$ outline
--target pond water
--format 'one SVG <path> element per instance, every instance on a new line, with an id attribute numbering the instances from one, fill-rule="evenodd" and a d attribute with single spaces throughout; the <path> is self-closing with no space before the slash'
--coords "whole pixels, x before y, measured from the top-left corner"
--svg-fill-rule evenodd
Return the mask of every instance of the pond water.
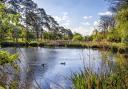
<path id="1" fill-rule="evenodd" d="M 71 89 L 72 87 L 72 83 L 70 79 L 70 78 L 73 74 L 74 73 L 80 73 L 85 67 L 97 73 L 99 73 L 103 71 L 108 72 L 110 72 L 109 71 L 111 67 L 110 65 L 112 65 L 112 67 L 115 63 L 114 58 L 114 56 L 111 52 L 109 55 L 105 56 L 106 55 L 106 51 L 105 53 L 98 50 L 88 49 L 83 49 L 57 48 L 16 48 L 18 49 L 12 48 L 5 48 L 5 50 L 7 50 L 12 53 L 18 52 L 20 56 L 20 60 L 18 63 L 21 68 L 20 70 L 19 77 L 19 78 L 21 85 L 21 87 L 24 82 L 25 83 L 27 87 L 26 89 Z M 108 61 L 106 63 L 106 59 L 109 60 L 109 64 Z M 21 89 L 25 89 L 22 87 L 21 88 Z"/>

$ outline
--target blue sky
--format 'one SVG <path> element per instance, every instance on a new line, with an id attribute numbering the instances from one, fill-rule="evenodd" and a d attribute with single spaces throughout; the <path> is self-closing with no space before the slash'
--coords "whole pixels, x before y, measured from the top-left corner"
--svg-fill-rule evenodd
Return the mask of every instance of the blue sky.
<path id="1" fill-rule="evenodd" d="M 87 35 L 91 33 L 94 28 L 98 24 L 98 20 L 101 14 L 102 15 L 111 15 L 111 12 L 108 11 L 109 4 L 103 0 L 32 0 L 35 1 L 38 5 L 38 7 L 43 8 L 45 9 L 46 13 L 52 16 L 57 20 L 59 24 L 65 27 L 70 29 L 74 32 L 78 32 L 84 35 Z"/>

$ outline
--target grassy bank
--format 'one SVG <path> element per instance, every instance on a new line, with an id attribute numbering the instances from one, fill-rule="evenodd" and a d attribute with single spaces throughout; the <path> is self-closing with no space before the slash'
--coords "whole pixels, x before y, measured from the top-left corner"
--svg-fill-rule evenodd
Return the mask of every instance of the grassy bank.
<path id="1" fill-rule="evenodd" d="M 77 48 L 95 48 L 107 50 L 112 50 L 114 52 L 124 53 L 128 51 L 128 44 L 123 43 L 119 43 L 105 42 L 80 42 L 76 41 L 78 42 L 74 41 L 61 41 L 59 40 L 53 41 L 47 40 L 49 41 L 35 42 L 37 41 L 29 42 L 16 42 L 18 43 L 12 42 L 1 42 L 1 47 L 62 47 Z"/>
<path id="2" fill-rule="evenodd" d="M 116 65 L 112 68 L 111 69 L 109 72 L 109 73 L 104 71 L 102 72 L 95 73 L 90 70 L 85 68 L 85 71 L 81 71 L 81 73 L 77 74 L 73 74 L 73 77 L 71 79 L 73 83 L 74 87 L 74 89 L 128 89 L 128 60 L 127 60 L 128 58 L 126 58 L 126 60 L 125 61 L 123 57 L 123 61 L 120 57 L 116 58 L 119 59 L 115 62 L 117 62 L 117 65 Z M 104 70 L 103 68 L 101 71 Z"/>
<path id="3" fill-rule="evenodd" d="M 72 79 L 74 85 L 74 89 L 128 89 L 128 70 L 126 70 L 122 69 L 124 70 L 119 70 L 115 72 L 113 72 L 109 74 L 104 74 L 100 76 L 92 72 L 87 70 L 84 72 L 83 73 L 74 75 L 74 77 Z"/>

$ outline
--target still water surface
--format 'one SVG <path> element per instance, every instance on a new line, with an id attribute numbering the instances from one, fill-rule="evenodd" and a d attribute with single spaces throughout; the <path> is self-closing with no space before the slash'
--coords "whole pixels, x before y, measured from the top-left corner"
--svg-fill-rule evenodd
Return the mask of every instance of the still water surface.
<path id="1" fill-rule="evenodd" d="M 110 67 L 107 63 L 106 64 L 105 58 L 101 51 L 89 49 L 78 49 L 60 48 L 20 48 L 16 49 L 12 48 L 5 48 L 5 50 L 7 50 L 11 52 L 12 53 L 18 52 L 20 56 L 20 60 L 19 64 L 21 67 L 19 75 L 21 83 L 26 83 L 27 87 L 30 89 L 71 89 L 72 87 L 72 83 L 70 79 L 73 73 L 80 73 L 81 70 L 84 70 L 84 67 L 87 67 L 93 71 L 97 73 L 101 73 L 101 69 L 105 69 L 105 71 L 109 71 Z M 113 54 L 109 54 L 111 55 L 107 55 L 107 59 L 110 60 L 111 65 L 114 65 L 113 57 L 114 58 Z"/>

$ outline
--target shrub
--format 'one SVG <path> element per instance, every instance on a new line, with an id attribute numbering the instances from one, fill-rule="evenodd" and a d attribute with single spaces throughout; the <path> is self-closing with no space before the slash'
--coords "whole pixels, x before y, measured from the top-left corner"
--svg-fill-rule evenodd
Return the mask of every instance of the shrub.
<path id="1" fill-rule="evenodd" d="M 0 65 L 4 65 L 5 64 L 14 62 L 18 57 L 18 54 L 10 54 L 9 52 L 5 51 L 0 51 Z"/>
<path id="2" fill-rule="evenodd" d="M 73 41 L 83 41 L 84 39 L 82 35 L 78 33 L 75 33 L 73 37 Z"/>

